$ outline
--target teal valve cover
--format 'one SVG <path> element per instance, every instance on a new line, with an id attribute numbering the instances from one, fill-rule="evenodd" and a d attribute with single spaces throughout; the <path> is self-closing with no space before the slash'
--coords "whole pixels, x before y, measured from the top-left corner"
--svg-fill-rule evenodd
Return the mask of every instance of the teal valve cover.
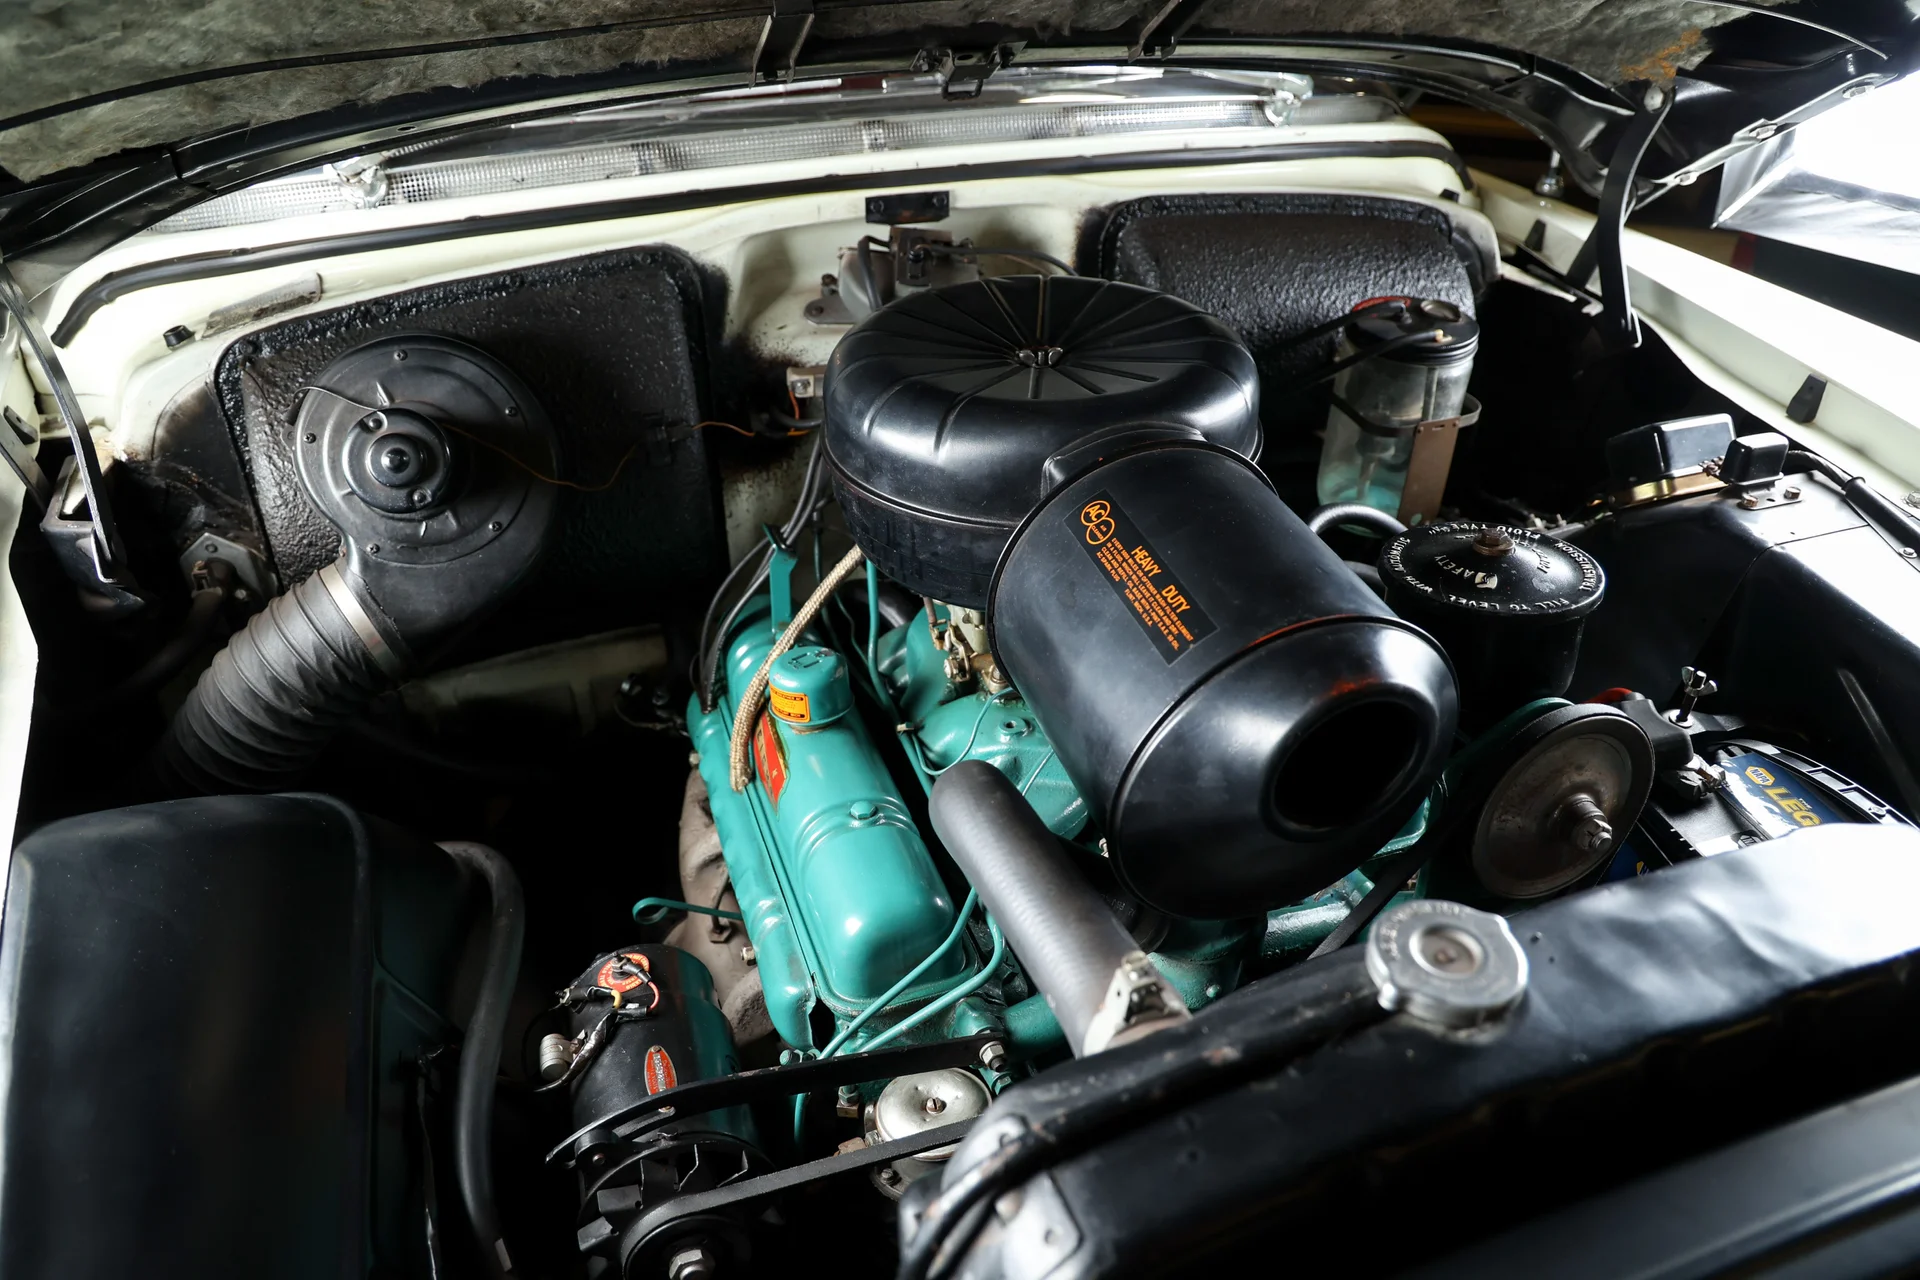
<path id="1" fill-rule="evenodd" d="M 731 791 L 727 759 L 734 705 L 774 642 L 764 607 L 742 622 L 727 659 L 727 694 L 709 715 L 690 705 L 689 722 L 722 848 L 756 954 L 771 1020 L 782 1038 L 796 1047 L 815 1047 L 808 1014 L 818 1001 L 844 1023 L 938 948 L 952 928 L 957 908 L 891 779 L 887 766 L 856 714 L 836 714 L 846 674 L 837 654 L 813 644 L 795 650 L 777 683 L 808 701 L 803 725 L 798 698 L 789 697 L 782 708 L 793 720 L 763 713 L 752 738 L 753 778 L 741 794 Z M 901 1004 L 947 990 L 968 966 L 963 950 L 957 947 L 899 1000 Z M 833 716 L 821 724 L 816 709 Z"/>

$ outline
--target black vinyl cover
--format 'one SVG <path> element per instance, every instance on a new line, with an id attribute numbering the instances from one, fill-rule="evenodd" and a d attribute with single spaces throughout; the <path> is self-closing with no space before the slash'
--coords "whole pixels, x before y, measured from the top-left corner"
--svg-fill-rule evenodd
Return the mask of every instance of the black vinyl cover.
<path id="1" fill-rule="evenodd" d="M 216 1276 L 339 1277 L 424 1271 L 412 1063 L 420 1047 L 458 1040 L 445 1016 L 473 912 L 484 896 L 443 852 L 322 796 L 204 798 L 86 815 L 42 828 L 13 852 L 0 940 L 0 1268 L 8 1280 Z"/>
<path id="2" fill-rule="evenodd" d="M 1051 1132 L 1121 1092 L 1142 1099 L 1130 1124 L 1107 1123 L 1100 1143 L 1060 1159 L 1005 1228 L 990 1216 L 964 1271 L 975 1278 L 1262 1274 L 1314 1242 L 1342 1241 L 1344 1275 L 1385 1275 L 1631 1177 L 1920 1070 L 1920 990 L 1911 977 L 1920 946 L 1920 832 L 1828 824 L 1763 845 L 1563 898 L 1511 918 L 1531 970 L 1527 995 L 1506 1021 L 1475 1033 L 1441 1032 L 1395 1016 L 1290 1061 L 1250 1061 L 1237 1047 L 1351 977 L 1351 949 L 1242 989 L 1170 1031 L 1052 1071 L 1003 1095 L 956 1154 L 943 1178 L 950 1187 L 1003 1140 L 1010 1119 Z M 1156 1081 L 1196 1057 L 1219 1070 L 1213 1096 L 1179 1108 L 1155 1105 Z M 1801 1179 L 1806 1170 L 1787 1163 L 1774 1176 Z M 1351 1238 L 1363 1221 L 1384 1228 Z"/>

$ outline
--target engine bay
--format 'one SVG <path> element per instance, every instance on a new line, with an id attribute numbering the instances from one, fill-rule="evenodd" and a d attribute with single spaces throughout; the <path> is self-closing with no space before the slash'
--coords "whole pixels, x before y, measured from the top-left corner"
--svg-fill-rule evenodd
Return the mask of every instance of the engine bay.
<path id="1" fill-rule="evenodd" d="M 1913 548 L 1855 478 L 1703 381 L 1659 335 L 1609 342 L 1581 291 L 1519 265 L 1565 233 L 1508 234 L 1519 196 L 1363 93 L 1312 100 L 1319 157 L 922 182 L 655 211 L 556 243 L 456 241 L 308 263 L 248 298 L 209 276 L 101 309 L 63 342 L 74 369 L 138 331 L 102 476 L 125 546 L 119 591 L 74 591 L 71 527 L 87 469 L 43 442 L 48 504 L 25 515 L 11 561 L 41 652 L 5 963 L 49 986 L 116 953 L 273 1024 L 208 1070 L 261 1112 L 286 1104 L 258 1081 L 341 1059 L 356 1142 L 274 1131 L 332 1190 L 373 1273 L 727 1278 L 830 1253 L 849 1274 L 1033 1276 L 1205 1271 L 1371 1187 L 1376 1210 L 1419 1225 L 1356 1268 L 1367 1275 L 1434 1258 L 1636 1167 L 1616 1156 L 1465 1222 L 1454 1197 L 1421 1202 L 1415 1172 L 1332 1174 L 1363 1139 L 1235 1137 L 1232 1116 L 1336 1109 L 1411 1162 L 1486 1098 L 1428 1063 L 1578 1022 L 1570 974 L 1715 970 L 1704 921 L 1574 954 L 1603 920 L 1653 919 L 1662 881 L 1737 916 L 1749 857 L 1827 928 L 1848 907 L 1821 859 L 1895 862 L 1920 795 L 1902 738 L 1920 718 Z M 1747 1022 L 1779 992 L 1739 1004 L 1615 1000 L 1620 1037 L 1536 1049 L 1539 1076 Z M 26 1012 L 46 1051 L 15 1089 L 202 1042 L 135 1020 L 109 1033 Z M 1259 1089 L 1372 1036 L 1365 1097 L 1261 1101 Z M 257 899 L 223 850 L 278 867 L 299 850 L 318 870 L 306 892 Z M 319 1047 L 272 1007 L 269 959 L 338 1024 Z M 91 884 L 165 907 L 52 932 Z M 188 250 L 224 235 L 216 200 L 193 222 L 148 233 Z M 116 741 L 124 768 L 69 768 L 79 742 Z M 1581 1143 L 1603 1148 L 1614 1104 L 1586 1097 Z M 140 847 L 175 849 L 193 884 L 142 867 Z M 132 1089 L 156 1113 L 185 1108 L 177 1082 Z M 182 993 L 163 996 L 184 1026 L 215 1016 Z"/>

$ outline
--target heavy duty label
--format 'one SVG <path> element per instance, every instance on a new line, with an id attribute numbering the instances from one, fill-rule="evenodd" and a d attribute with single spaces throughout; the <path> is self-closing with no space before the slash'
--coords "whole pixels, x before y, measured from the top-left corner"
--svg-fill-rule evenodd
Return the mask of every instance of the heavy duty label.
<path id="1" fill-rule="evenodd" d="M 1091 497 L 1067 521 L 1091 558 L 1098 564 L 1165 661 L 1173 662 L 1216 629 L 1210 618 L 1185 592 L 1156 552 L 1106 492 Z"/>
<path id="2" fill-rule="evenodd" d="M 788 778 L 786 754 L 773 718 L 764 714 L 760 717 L 753 740 L 752 749 L 756 774 L 765 788 L 772 804 L 777 807 Z"/>
<path id="3" fill-rule="evenodd" d="M 769 705 L 774 715 L 791 723 L 806 724 L 810 722 L 810 700 L 807 694 L 772 687 L 769 691 Z"/>
<path id="4" fill-rule="evenodd" d="M 677 1074 L 670 1056 L 662 1046 L 654 1045 L 647 1050 L 644 1066 L 644 1079 L 649 1094 L 656 1094 L 677 1086 Z"/>

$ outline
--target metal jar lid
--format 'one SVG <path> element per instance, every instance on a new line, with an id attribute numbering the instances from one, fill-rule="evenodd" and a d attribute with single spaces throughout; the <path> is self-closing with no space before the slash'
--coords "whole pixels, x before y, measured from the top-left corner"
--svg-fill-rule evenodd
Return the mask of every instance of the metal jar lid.
<path id="1" fill-rule="evenodd" d="M 1440 300 L 1393 298 L 1363 304 L 1355 318 L 1345 327 L 1347 343 L 1357 352 L 1375 351 L 1391 343 L 1397 344 L 1378 357 L 1393 363 L 1429 367 L 1450 367 L 1471 359 L 1476 351 L 1480 333 L 1478 324 L 1454 304 Z"/>

